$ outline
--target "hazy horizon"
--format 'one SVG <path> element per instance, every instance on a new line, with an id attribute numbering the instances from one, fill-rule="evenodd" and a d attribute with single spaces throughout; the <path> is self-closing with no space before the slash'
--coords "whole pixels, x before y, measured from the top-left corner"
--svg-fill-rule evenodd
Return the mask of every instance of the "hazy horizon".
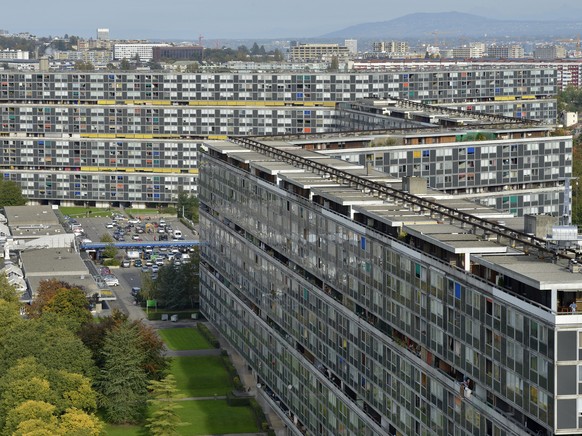
<path id="1" fill-rule="evenodd" d="M 109 28 L 112 39 L 136 38 L 140 39 L 154 38 L 196 40 L 201 34 L 206 39 L 242 39 L 313 38 L 357 24 L 386 21 L 416 12 L 443 12 L 456 11 L 505 20 L 550 20 L 557 19 L 582 20 L 582 4 L 576 0 L 563 0 L 557 5 L 539 0 L 515 0 L 511 1 L 491 0 L 486 3 L 468 2 L 464 0 L 418 0 L 404 4 L 393 4 L 384 0 L 367 0 L 361 3 L 343 0 L 298 0 L 285 4 L 263 0 L 217 0 L 203 3 L 190 0 L 175 0 L 161 4 L 150 0 L 102 1 L 89 4 L 67 0 L 54 0 L 50 2 L 37 0 L 12 3 L 4 10 L 0 20 L 0 28 L 12 33 L 27 32 L 40 36 L 60 36 L 67 34 L 95 38 L 97 28 Z"/>

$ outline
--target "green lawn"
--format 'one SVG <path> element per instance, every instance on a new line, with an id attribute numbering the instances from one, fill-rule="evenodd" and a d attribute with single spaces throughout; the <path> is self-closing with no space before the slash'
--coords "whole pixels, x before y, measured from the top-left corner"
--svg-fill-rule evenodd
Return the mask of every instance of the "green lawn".
<path id="1" fill-rule="evenodd" d="M 253 433 L 258 431 L 254 415 L 250 407 L 232 407 L 228 406 L 225 400 L 197 400 L 193 401 L 184 401 L 179 403 L 183 408 L 176 410 L 183 422 L 190 423 L 187 425 L 179 427 L 179 433 L 183 435 L 203 435 L 239 433 Z"/>
<path id="2" fill-rule="evenodd" d="M 232 383 L 225 368 L 224 367 L 220 356 L 190 356 L 186 357 L 173 357 L 171 360 L 171 372 L 175 377 L 179 392 L 181 397 L 213 397 L 215 394 L 220 396 L 225 395 L 232 390 Z"/>
<path id="3" fill-rule="evenodd" d="M 138 426 L 130 425 L 117 425 L 107 424 L 105 427 L 105 434 L 108 436 L 141 436 L 147 434 L 144 428 Z"/>
<path id="4" fill-rule="evenodd" d="M 105 208 L 101 208 L 89 207 L 90 208 L 82 207 L 59 207 L 59 211 L 64 215 L 72 217 L 107 217 L 113 215 L 111 214 L 118 211 L 114 210 Z"/>
<path id="5" fill-rule="evenodd" d="M 168 329 L 159 329 L 158 332 L 170 350 L 192 350 L 209 349 L 213 348 L 197 329 L 191 328 L 172 328 Z"/>

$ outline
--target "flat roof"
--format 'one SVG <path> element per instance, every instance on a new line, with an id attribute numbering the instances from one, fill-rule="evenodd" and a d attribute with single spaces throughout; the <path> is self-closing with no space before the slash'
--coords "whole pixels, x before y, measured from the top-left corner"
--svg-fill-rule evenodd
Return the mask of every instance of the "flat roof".
<path id="1" fill-rule="evenodd" d="M 366 204 L 371 205 L 375 204 L 379 205 L 383 204 L 383 200 L 379 198 L 366 195 L 363 194 L 362 191 L 354 188 L 351 189 L 345 185 L 336 185 L 338 186 L 316 187 L 312 188 L 312 193 L 323 197 L 343 206 L 349 206 Z"/>
<path id="2" fill-rule="evenodd" d="M 46 278 L 61 278 L 66 281 L 66 277 L 71 276 L 91 276 L 87 267 L 78 253 L 65 248 L 48 248 L 44 249 L 25 251 L 21 252 L 21 258 L 23 265 L 23 269 L 27 277 L 34 276 L 43 276 Z"/>
<path id="3" fill-rule="evenodd" d="M 496 243 L 478 238 L 476 235 L 466 232 L 462 229 L 452 225 L 444 224 L 439 225 L 429 225 L 425 226 L 411 225 L 406 225 L 402 228 L 412 235 L 426 241 L 447 251 L 455 254 L 478 253 L 507 253 L 507 247 Z M 444 227 L 447 231 L 439 229 L 440 226 Z"/>
<path id="4" fill-rule="evenodd" d="M 410 225 L 417 224 L 427 225 L 432 224 L 438 224 L 437 220 L 426 215 L 414 212 L 399 204 L 381 203 L 383 204 L 370 206 L 369 205 L 361 206 L 354 206 L 352 210 L 363 214 L 387 225 L 391 227 L 400 227 L 406 224 Z"/>
<path id="5" fill-rule="evenodd" d="M 500 272 L 506 276 L 516 279 L 536 289 L 550 291 L 551 289 L 564 290 L 582 290 L 582 274 L 569 272 L 567 268 L 561 265 L 542 261 L 532 256 L 521 254 L 515 254 L 513 255 L 478 255 L 472 256 L 471 260 L 477 263 L 493 269 Z"/>
<path id="6" fill-rule="evenodd" d="M 53 277 L 35 276 L 27 277 L 26 281 L 34 296 L 35 295 L 42 280 L 49 279 L 53 278 L 61 280 L 68 283 L 73 286 L 81 288 L 85 290 L 87 295 L 91 295 L 101 290 L 91 275 L 86 276 L 67 276 L 62 278 L 58 277 Z"/>
<path id="7" fill-rule="evenodd" d="M 265 161 L 263 162 L 253 162 L 250 164 L 252 168 L 255 168 L 270 175 L 274 175 L 278 174 L 282 172 L 287 173 L 305 173 L 304 169 L 279 161 Z"/>
<path id="8" fill-rule="evenodd" d="M 279 178 L 303 189 L 311 189 L 317 187 L 327 187 L 340 186 L 337 182 L 310 172 L 303 172 L 301 173 L 290 173 L 280 174 Z"/>
<path id="9" fill-rule="evenodd" d="M 19 226 L 44 225 L 54 226 L 55 225 L 60 225 L 59 221 L 54 211 L 51 206 L 5 206 L 5 214 L 8 221 L 8 225 L 12 228 Z"/>

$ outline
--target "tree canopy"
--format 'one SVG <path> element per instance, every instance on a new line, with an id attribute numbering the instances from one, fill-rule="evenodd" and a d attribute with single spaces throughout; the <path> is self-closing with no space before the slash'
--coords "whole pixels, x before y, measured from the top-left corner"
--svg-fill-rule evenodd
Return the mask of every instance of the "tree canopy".
<path id="1" fill-rule="evenodd" d="M 152 281 L 145 281 L 143 288 L 147 296 L 157 300 L 159 306 L 170 310 L 185 309 L 193 309 L 199 306 L 199 251 L 196 250 L 190 254 L 191 258 L 186 262 L 178 266 L 171 264 L 160 267 L 157 279 Z"/>
<path id="2" fill-rule="evenodd" d="M 8 180 L 0 180 L 0 207 L 11 206 L 19 206 L 27 204 L 27 199 L 23 196 L 21 188 L 16 182 Z"/>
<path id="3" fill-rule="evenodd" d="M 103 352 L 104 362 L 97 380 L 97 387 L 101 395 L 101 403 L 108 421 L 114 423 L 135 423 L 141 421 L 146 411 L 147 375 L 143 367 L 146 356 L 141 345 L 141 340 L 137 326 L 125 323 L 113 329 L 106 334 L 103 346 Z"/>

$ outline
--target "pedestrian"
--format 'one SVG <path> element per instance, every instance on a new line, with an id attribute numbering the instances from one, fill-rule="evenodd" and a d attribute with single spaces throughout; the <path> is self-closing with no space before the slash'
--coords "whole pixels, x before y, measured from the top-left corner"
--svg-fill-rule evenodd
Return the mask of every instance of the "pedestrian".
<path id="1" fill-rule="evenodd" d="M 569 306 L 570 309 L 572 313 L 576 312 L 577 308 L 577 306 L 576 301 L 572 301 L 572 302 Z"/>

